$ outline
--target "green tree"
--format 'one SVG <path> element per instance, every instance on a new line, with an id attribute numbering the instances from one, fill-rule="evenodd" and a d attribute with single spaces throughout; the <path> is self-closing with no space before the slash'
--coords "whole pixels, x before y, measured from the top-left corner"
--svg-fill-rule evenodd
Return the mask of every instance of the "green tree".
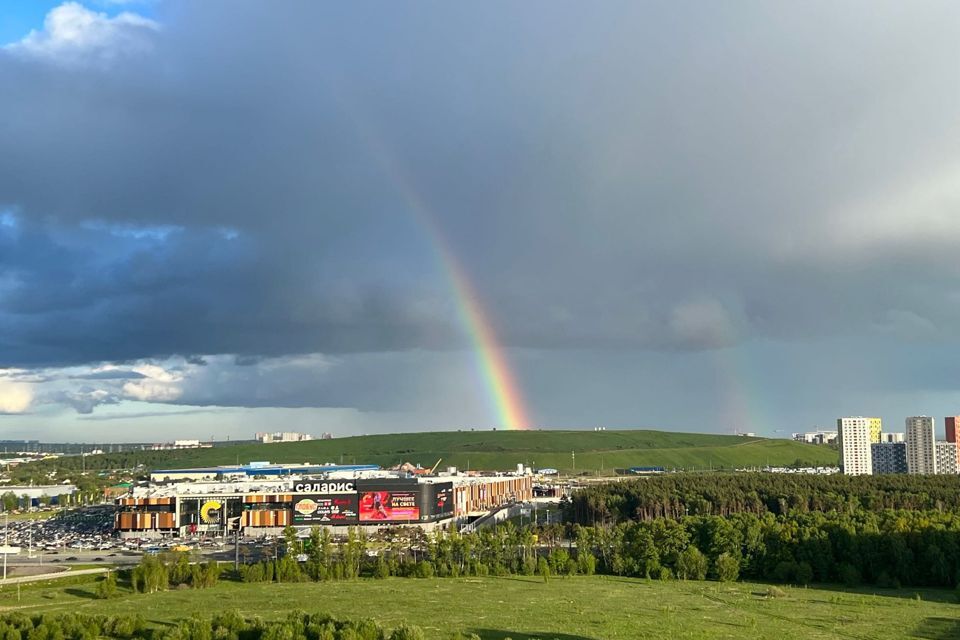
<path id="1" fill-rule="evenodd" d="M 740 567 L 740 563 L 734 556 L 726 552 L 722 552 L 717 558 L 715 562 L 715 568 L 717 579 L 722 582 L 729 582 L 736 581 L 739 576 Z"/>
<path id="2" fill-rule="evenodd" d="M 678 558 L 676 567 L 678 576 L 682 579 L 699 580 L 705 580 L 708 568 L 708 561 L 705 555 L 694 545 L 690 545 L 687 549 L 682 552 Z"/>
<path id="3" fill-rule="evenodd" d="M 537 562 L 537 573 L 542 576 L 545 583 L 548 582 L 551 572 L 550 566 L 546 558 L 540 556 Z"/>
<path id="4" fill-rule="evenodd" d="M 11 491 L 7 491 L 0 496 L 0 501 L 2 501 L 3 511 L 9 511 L 17 509 L 18 505 L 18 499 L 16 495 Z"/>
<path id="5" fill-rule="evenodd" d="M 100 582 L 97 583 L 96 590 L 96 597 L 102 599 L 108 599 L 113 597 L 116 595 L 117 587 L 116 576 L 113 571 L 108 571 Z"/>
<path id="6" fill-rule="evenodd" d="M 298 537 L 296 528 L 291 525 L 287 525 L 282 532 L 285 544 L 286 554 L 295 554 L 299 553 Z"/>

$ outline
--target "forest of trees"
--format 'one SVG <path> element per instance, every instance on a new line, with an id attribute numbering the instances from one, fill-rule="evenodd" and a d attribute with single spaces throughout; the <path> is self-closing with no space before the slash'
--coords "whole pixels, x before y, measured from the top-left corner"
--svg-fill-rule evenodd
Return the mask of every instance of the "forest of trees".
<path id="1" fill-rule="evenodd" d="M 676 474 L 590 486 L 579 490 L 574 494 L 568 515 L 572 521 L 584 525 L 607 525 L 632 520 L 652 520 L 658 518 L 678 518 L 688 515 L 777 514 L 838 511 L 931 510 L 960 510 L 960 476 L 938 475 L 889 475 L 867 476 L 743 473 L 739 474 Z"/>
<path id="2" fill-rule="evenodd" d="M 741 513 L 725 516 L 691 516 L 624 522 L 611 526 L 575 527 L 578 552 L 594 555 L 599 571 L 621 575 L 653 577 L 691 577 L 683 564 L 685 554 L 703 558 L 695 576 L 722 580 L 741 578 L 797 584 L 820 582 L 854 586 L 866 583 L 882 587 L 919 586 L 955 587 L 960 581 L 960 513 L 900 510 L 875 513 L 860 509 L 853 512 L 797 512 L 780 515 Z"/>
<path id="3" fill-rule="evenodd" d="M 398 577 L 426 578 L 433 577 L 536 575 L 541 577 L 604 574 L 661 579 L 758 580 L 791 584 L 840 583 L 850 586 L 868 584 L 886 588 L 913 586 L 956 587 L 960 581 L 960 514 L 951 512 L 900 510 L 875 513 L 861 509 L 854 511 L 806 512 L 688 516 L 591 526 L 563 525 L 517 527 L 510 523 L 464 535 L 446 531 L 427 536 L 412 530 L 413 538 L 388 544 L 372 543 L 358 530 L 352 530 L 345 540 L 335 541 L 326 530 L 315 529 L 304 544 L 294 538 L 287 543 L 290 550 L 275 559 L 241 565 L 232 578 L 246 582 L 293 582 Z M 175 554 L 173 559 L 146 558 L 133 572 L 131 582 L 135 591 L 154 591 L 181 583 L 200 588 L 217 584 L 214 566 L 187 565 L 186 554 Z M 302 552 L 306 559 L 301 563 L 295 558 Z"/>
<path id="4" fill-rule="evenodd" d="M 567 519 L 580 528 L 582 541 L 592 550 L 602 571 L 625 575 L 678 575 L 677 562 L 692 547 L 707 558 L 707 576 L 721 577 L 721 565 L 735 566 L 740 577 L 793 583 L 838 582 L 850 585 L 869 583 L 881 586 L 956 586 L 960 580 L 960 477 L 905 475 L 865 476 L 778 474 L 680 474 L 587 487 L 577 492 L 566 506 Z"/>
<path id="5" fill-rule="evenodd" d="M 956 587 L 960 581 L 960 478 L 951 476 L 896 476 L 862 477 L 756 474 L 684 474 L 593 486 L 579 491 L 565 505 L 568 525 L 517 528 L 510 523 L 464 536 L 447 533 L 368 553 L 369 545 L 360 533 L 352 533 L 344 543 L 334 543 L 328 532 L 315 531 L 305 546 L 309 559 L 306 563 L 245 568 L 241 576 L 245 581 L 349 578 L 357 576 L 434 576 L 601 573 L 654 578 L 749 579 L 798 584 L 816 582 L 852 585 Z"/>

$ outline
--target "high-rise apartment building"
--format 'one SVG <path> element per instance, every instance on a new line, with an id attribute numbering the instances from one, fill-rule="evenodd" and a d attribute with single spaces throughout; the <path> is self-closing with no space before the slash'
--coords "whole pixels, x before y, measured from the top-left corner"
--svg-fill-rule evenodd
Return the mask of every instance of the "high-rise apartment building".
<path id="1" fill-rule="evenodd" d="M 870 439 L 871 443 L 877 443 L 881 442 L 882 426 L 882 419 L 878 417 L 870 417 L 869 419 L 870 433 Z"/>
<path id="2" fill-rule="evenodd" d="M 847 475 L 869 475 L 873 473 L 871 449 L 871 419 L 863 417 L 844 417 L 837 420 L 842 461 L 843 473 Z"/>
<path id="3" fill-rule="evenodd" d="M 937 474 L 954 475 L 958 473 L 958 466 L 957 443 L 946 441 L 936 441 Z"/>
<path id="4" fill-rule="evenodd" d="M 949 416 L 944 418 L 946 442 L 958 442 L 958 429 L 960 429 L 960 416 Z"/>
<path id="5" fill-rule="evenodd" d="M 960 416 L 949 416 L 944 419 L 946 441 L 954 444 L 957 456 L 957 466 L 959 472 L 960 470 L 960 441 L 958 441 L 958 436 L 960 436 Z"/>
<path id="6" fill-rule="evenodd" d="M 874 475 L 883 474 L 903 474 L 907 473 L 906 445 L 902 440 L 898 442 L 890 442 L 874 443 L 870 444 L 872 461 L 872 472 Z"/>
<path id="7" fill-rule="evenodd" d="M 905 442 L 905 434 L 902 432 L 886 432 L 881 434 L 881 443 L 901 443 Z"/>
<path id="8" fill-rule="evenodd" d="M 937 474 L 937 461 L 934 418 L 926 416 L 908 417 L 905 422 L 907 465 L 909 474 Z"/>

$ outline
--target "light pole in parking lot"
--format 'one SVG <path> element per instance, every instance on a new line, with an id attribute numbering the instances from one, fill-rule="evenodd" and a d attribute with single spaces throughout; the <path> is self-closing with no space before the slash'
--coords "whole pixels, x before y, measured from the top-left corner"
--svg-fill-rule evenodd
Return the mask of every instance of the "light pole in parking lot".
<path id="1" fill-rule="evenodd" d="M 8 513 L 5 509 L 4 513 L 5 519 L 4 529 L 5 527 L 5 535 L 3 561 L 3 581 L 6 582 L 7 576 L 7 559 L 9 547 L 9 522 Z"/>

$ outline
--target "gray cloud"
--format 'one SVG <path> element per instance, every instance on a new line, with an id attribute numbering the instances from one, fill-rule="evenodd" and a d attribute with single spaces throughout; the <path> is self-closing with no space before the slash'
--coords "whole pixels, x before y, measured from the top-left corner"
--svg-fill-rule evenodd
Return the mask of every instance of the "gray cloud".
<path id="1" fill-rule="evenodd" d="M 155 6 L 157 26 L 110 22 L 123 36 L 90 35 L 96 47 L 0 50 L 0 123 L 0 201 L 9 211 L 0 230 L 0 363 L 34 368 L 229 353 L 237 368 L 207 357 L 207 375 L 185 361 L 191 382 L 174 397 L 166 384 L 130 387 L 127 393 L 165 402 L 251 406 L 345 406 L 381 410 L 430 401 L 406 371 L 440 382 L 444 371 L 462 372 L 467 336 L 424 214 L 468 273 L 497 333 L 509 345 L 542 416 L 559 419 L 579 413 L 558 400 L 562 353 L 574 364 L 595 350 L 690 363 L 697 352 L 805 344 L 791 364 L 806 371 L 815 345 L 854 338 L 861 357 L 885 343 L 935 343 L 953 351 L 960 325 L 960 269 L 952 256 L 960 234 L 955 75 L 960 43 L 956 4 L 810 3 L 799 6 L 614 3 L 587 12 L 574 5 L 334 6 L 174 1 Z M 275 363 L 321 352 L 307 369 Z M 535 352 L 555 364 L 540 369 Z"/>
<path id="2" fill-rule="evenodd" d="M 202 408 L 197 409 L 172 410 L 164 411 L 156 411 L 126 412 L 122 413 L 89 415 L 78 418 L 84 421 L 104 421 L 127 420 L 136 420 L 146 418 L 162 418 L 178 416 L 189 416 L 216 413 L 218 409 Z"/>

